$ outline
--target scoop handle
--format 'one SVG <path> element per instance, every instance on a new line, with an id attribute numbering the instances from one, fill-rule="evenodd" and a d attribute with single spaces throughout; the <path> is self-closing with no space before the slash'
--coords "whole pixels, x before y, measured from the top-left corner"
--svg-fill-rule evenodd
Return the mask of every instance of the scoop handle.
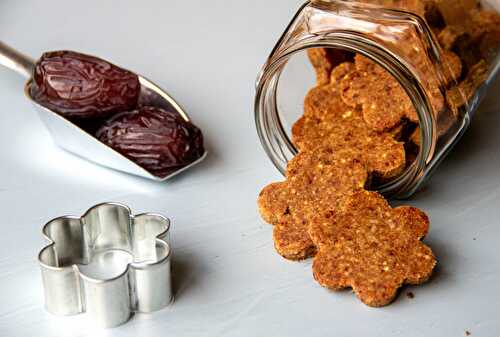
<path id="1" fill-rule="evenodd" d="M 19 52 L 1 41 L 0 42 L 0 64 L 14 71 L 28 79 L 32 78 L 33 74 L 34 66 L 34 60 L 31 58 Z"/>

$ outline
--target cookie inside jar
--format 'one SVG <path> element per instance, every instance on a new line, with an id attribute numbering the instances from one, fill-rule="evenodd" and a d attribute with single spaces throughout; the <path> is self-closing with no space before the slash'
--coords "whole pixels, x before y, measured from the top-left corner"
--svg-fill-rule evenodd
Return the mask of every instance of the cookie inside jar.
<path id="1" fill-rule="evenodd" d="M 477 106 L 482 86 L 492 77 L 495 56 L 500 45 L 500 15 L 476 1 L 454 2 L 443 0 L 394 1 L 372 1 L 365 7 L 365 1 L 355 1 L 350 4 L 318 1 L 307 14 L 309 32 L 317 34 L 312 43 L 287 57 L 286 64 L 280 69 L 276 92 L 276 104 L 269 109 L 277 109 L 279 139 L 284 136 L 288 139 L 275 147 L 271 138 L 269 147 L 277 149 L 275 156 L 291 158 L 287 151 L 293 154 L 327 145 L 335 149 L 352 151 L 354 157 L 360 157 L 368 167 L 371 179 L 369 188 L 390 195 L 409 196 L 418 188 L 466 129 Z M 286 167 L 286 161 L 280 163 L 273 159 L 276 166 Z M 348 43 L 343 46 L 343 34 L 347 34 Z M 351 16 L 354 11 L 359 11 L 359 17 Z M 378 46 L 384 51 L 379 54 Z"/>
<path id="2" fill-rule="evenodd" d="M 360 158 L 367 166 L 371 176 L 370 189 L 377 189 L 404 174 L 418 158 L 422 146 L 420 120 L 414 103 L 401 83 L 379 63 L 360 53 L 343 52 L 342 61 L 338 62 L 328 58 L 339 53 L 318 52 L 316 48 L 307 50 L 307 59 L 310 60 L 311 73 L 306 80 L 301 82 L 301 87 L 290 90 L 291 84 L 298 81 L 288 82 L 287 77 L 297 76 L 294 71 L 288 72 L 284 69 L 279 88 L 278 105 L 283 111 L 280 116 L 293 145 L 298 152 L 312 150 L 326 146 L 341 151 L 347 151 L 352 153 L 353 158 Z M 448 82 L 441 82 L 435 73 L 427 71 L 426 77 L 427 81 L 422 85 L 427 95 L 436 127 L 436 140 L 445 139 L 448 133 L 454 133 L 461 123 L 459 110 L 464 104 L 464 91 L 462 87 L 476 81 L 466 76 L 462 79 L 462 62 L 455 53 L 448 51 L 443 54 L 449 71 Z M 324 80 L 328 72 L 328 82 Z M 482 71 L 472 69 L 474 73 Z M 305 56 L 297 55 L 297 59 Z"/>
<path id="3" fill-rule="evenodd" d="M 412 102 L 398 81 L 382 67 L 367 57 L 360 54 L 326 48 L 314 48 L 295 56 L 289 62 L 290 68 L 283 71 L 279 86 L 278 105 L 282 111 L 281 118 L 289 138 L 298 152 L 309 151 L 326 147 L 338 152 L 348 153 L 350 157 L 360 159 L 367 168 L 370 175 L 370 188 L 374 189 L 400 176 L 417 158 L 419 150 L 419 119 Z M 309 74 L 299 88 L 291 89 L 292 83 L 297 84 L 297 80 L 290 78 L 300 73 L 304 74 L 309 66 Z M 299 72 L 299 61 L 303 64 Z"/>

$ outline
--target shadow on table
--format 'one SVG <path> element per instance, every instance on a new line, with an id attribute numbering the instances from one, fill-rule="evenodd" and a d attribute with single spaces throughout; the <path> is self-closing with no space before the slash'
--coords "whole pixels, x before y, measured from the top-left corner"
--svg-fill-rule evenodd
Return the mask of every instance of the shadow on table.
<path id="1" fill-rule="evenodd" d="M 196 286 L 197 282 L 193 272 L 194 268 L 193 264 L 194 262 L 192 257 L 185 255 L 180 252 L 178 254 L 176 251 L 172 257 L 172 274 L 173 292 L 175 300 L 176 300 L 182 296 L 184 292 L 193 287 Z"/>

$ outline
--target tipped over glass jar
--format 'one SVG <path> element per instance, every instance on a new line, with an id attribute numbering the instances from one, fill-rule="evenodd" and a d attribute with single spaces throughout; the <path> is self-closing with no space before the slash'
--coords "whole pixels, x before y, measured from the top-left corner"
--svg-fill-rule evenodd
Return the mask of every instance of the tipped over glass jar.
<path id="1" fill-rule="evenodd" d="M 264 149 L 276 167 L 285 175 L 287 162 L 299 152 L 327 145 L 337 151 L 348 151 L 364 160 L 371 173 L 371 188 L 391 197 L 403 198 L 412 195 L 431 175 L 434 170 L 463 134 L 500 68 L 500 25 L 499 4 L 494 1 L 462 0 L 376 0 L 369 1 L 332 0 L 311 0 L 301 7 L 277 43 L 258 77 L 255 104 L 256 127 Z"/>

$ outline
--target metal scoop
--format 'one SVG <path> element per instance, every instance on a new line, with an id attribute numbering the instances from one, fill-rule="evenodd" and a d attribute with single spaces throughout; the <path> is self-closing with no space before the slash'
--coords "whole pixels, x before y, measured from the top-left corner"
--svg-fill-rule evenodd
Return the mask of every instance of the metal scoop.
<path id="1" fill-rule="evenodd" d="M 31 98 L 30 91 L 35 61 L 29 57 L 19 52 L 0 41 L 0 64 L 9 68 L 28 79 L 24 89 L 25 95 L 34 106 L 42 120 L 50 132 L 56 144 L 67 151 L 100 165 L 131 174 L 158 181 L 164 181 L 193 166 L 202 161 L 206 157 L 207 151 L 197 160 L 162 178 L 156 176 L 102 142 L 73 123 L 51 110 L 39 104 Z M 177 112 L 185 121 L 190 121 L 188 115 L 172 97 L 153 83 L 140 75 L 138 75 L 141 86 L 139 101 L 139 106 L 149 105 L 162 108 L 168 111 Z"/>

